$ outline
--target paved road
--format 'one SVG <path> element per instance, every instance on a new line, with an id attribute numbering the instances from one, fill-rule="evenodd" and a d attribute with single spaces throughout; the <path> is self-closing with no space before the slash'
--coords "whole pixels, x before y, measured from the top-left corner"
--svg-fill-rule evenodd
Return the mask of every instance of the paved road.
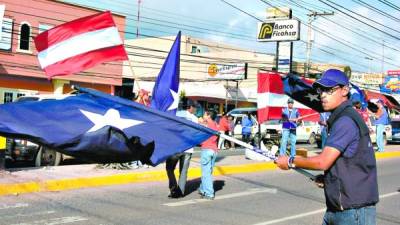
<path id="1" fill-rule="evenodd" d="M 196 190 L 199 185 L 199 180 L 190 181 L 189 194 L 185 198 L 177 200 L 171 200 L 167 198 L 167 182 L 155 182 L 86 189 L 51 193 L 39 193 L 16 196 L 0 197 L 0 224 L 23 224 L 27 225 L 46 224 L 85 224 L 94 225 L 129 224 L 170 225 L 189 224 L 193 225 L 240 224 L 252 225 L 271 224 L 290 225 L 288 224 L 308 225 L 321 224 L 324 208 L 324 202 L 323 191 L 315 187 L 313 183 L 295 172 L 275 170 L 266 172 L 216 177 L 217 196 L 214 201 L 200 200 Z M 378 164 L 379 168 L 379 189 L 381 197 L 381 201 L 378 206 L 378 225 L 389 225 L 400 224 L 400 194 L 397 190 L 400 186 L 400 158 L 381 159 Z"/>

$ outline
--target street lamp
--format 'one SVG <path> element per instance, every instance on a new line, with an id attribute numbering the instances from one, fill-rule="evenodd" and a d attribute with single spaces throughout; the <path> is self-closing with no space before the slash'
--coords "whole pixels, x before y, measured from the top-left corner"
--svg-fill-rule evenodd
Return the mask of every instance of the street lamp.
<path id="1" fill-rule="evenodd" d="M 364 59 L 366 59 L 370 61 L 371 61 L 374 59 L 369 57 L 364 57 Z M 368 63 L 368 73 L 372 73 L 370 71 L 370 63 Z"/>

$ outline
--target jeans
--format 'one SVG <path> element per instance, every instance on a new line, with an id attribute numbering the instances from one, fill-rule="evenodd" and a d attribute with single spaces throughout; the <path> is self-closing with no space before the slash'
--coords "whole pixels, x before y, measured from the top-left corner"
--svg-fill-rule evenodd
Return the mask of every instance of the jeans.
<path id="1" fill-rule="evenodd" d="M 214 197 L 214 191 L 212 174 L 217 154 L 216 152 L 210 149 L 202 149 L 201 152 L 201 161 L 200 159 L 201 165 L 201 183 L 199 191 L 202 194 L 209 197 Z"/>
<path id="2" fill-rule="evenodd" d="M 364 207 L 356 209 L 350 209 L 342 211 L 333 212 L 331 211 L 327 211 L 324 216 L 322 225 L 376 225 L 376 207 L 374 206 L 366 206 L 368 207 Z"/>
<path id="3" fill-rule="evenodd" d="M 184 193 L 185 195 L 185 188 L 187 180 L 187 175 L 192 153 L 179 153 L 175 155 L 170 157 L 166 160 L 166 168 L 167 174 L 169 181 L 169 186 L 170 190 L 177 187 L 178 185 L 183 195 Z M 179 160 L 179 180 L 177 185 L 177 183 L 174 171 L 178 162 Z"/>
<path id="4" fill-rule="evenodd" d="M 297 155 L 296 154 L 296 131 L 294 130 L 287 129 L 283 129 L 282 131 L 282 135 L 280 149 L 279 154 L 281 155 L 285 155 L 286 153 L 286 151 L 288 139 L 290 139 L 291 147 L 291 151 L 290 155 L 293 156 Z"/>
<path id="5" fill-rule="evenodd" d="M 378 151 L 381 152 L 385 151 L 384 150 L 384 141 L 383 134 L 385 126 L 384 124 L 377 124 L 376 127 L 376 142 L 378 147 Z"/>
<path id="6" fill-rule="evenodd" d="M 251 134 L 249 133 L 242 133 L 242 141 L 246 143 L 249 143 L 250 142 L 250 138 Z"/>

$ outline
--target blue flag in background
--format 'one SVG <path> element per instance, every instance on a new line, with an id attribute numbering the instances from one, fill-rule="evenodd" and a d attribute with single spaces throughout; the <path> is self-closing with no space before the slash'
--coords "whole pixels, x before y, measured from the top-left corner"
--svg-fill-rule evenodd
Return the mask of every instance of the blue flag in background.
<path id="1" fill-rule="evenodd" d="M 178 107 L 179 100 L 179 96 L 178 92 L 179 86 L 180 62 L 180 56 L 181 32 L 179 31 L 168 55 L 160 71 L 155 84 L 152 95 L 151 107 L 156 109 L 170 113 L 175 115 L 176 111 Z"/>
<path id="2" fill-rule="evenodd" d="M 98 162 L 106 163 L 117 162 L 128 162 L 137 160 L 156 165 L 166 160 L 170 156 L 199 144 L 218 132 L 170 114 L 149 108 L 137 103 L 90 89 L 79 88 L 80 94 L 60 100 L 51 100 L 35 102 L 19 102 L 0 105 L 0 135 L 8 137 L 26 139 L 53 149 L 65 154 Z"/>
<path id="3" fill-rule="evenodd" d="M 368 105 L 366 98 L 363 92 L 359 87 L 352 83 L 350 83 L 350 98 L 352 102 L 359 101 L 361 104 L 363 109 L 365 109 Z"/>

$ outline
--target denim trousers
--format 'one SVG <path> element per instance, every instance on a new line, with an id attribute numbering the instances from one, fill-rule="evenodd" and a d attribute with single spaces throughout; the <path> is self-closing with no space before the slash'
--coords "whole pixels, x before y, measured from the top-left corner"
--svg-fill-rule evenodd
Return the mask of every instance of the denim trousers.
<path id="1" fill-rule="evenodd" d="M 381 152 L 385 151 L 384 150 L 384 141 L 383 134 L 385 127 L 385 125 L 383 124 L 377 124 L 376 127 L 376 142 L 378 147 L 378 151 Z"/>
<path id="2" fill-rule="evenodd" d="M 191 158 L 192 154 L 193 153 L 189 153 L 185 152 L 183 153 L 179 153 L 173 156 L 172 156 L 166 160 L 166 168 L 167 174 L 169 181 L 169 186 L 170 190 L 177 187 L 178 186 L 182 193 L 183 194 L 185 194 L 185 188 L 187 180 L 187 175 Z M 178 162 L 179 160 L 179 178 L 178 183 L 177 183 L 174 171 Z"/>
<path id="3" fill-rule="evenodd" d="M 376 225 L 376 207 L 374 206 L 366 206 L 368 207 L 364 207 L 356 209 L 350 209 L 342 211 L 337 211 L 333 212 L 331 211 L 327 211 L 324 216 L 322 225 Z"/>
<path id="4" fill-rule="evenodd" d="M 199 192 L 204 195 L 210 197 L 214 197 L 214 191 L 212 174 L 217 154 L 216 152 L 210 149 L 202 149 L 201 152 L 201 183 Z"/>
<path id="5" fill-rule="evenodd" d="M 283 129 L 282 132 L 282 136 L 280 145 L 280 149 L 279 154 L 281 155 L 285 155 L 286 153 L 286 151 L 288 139 L 290 139 L 291 147 L 290 155 L 293 156 L 297 155 L 296 154 L 296 131 L 294 130 L 287 129 Z"/>

